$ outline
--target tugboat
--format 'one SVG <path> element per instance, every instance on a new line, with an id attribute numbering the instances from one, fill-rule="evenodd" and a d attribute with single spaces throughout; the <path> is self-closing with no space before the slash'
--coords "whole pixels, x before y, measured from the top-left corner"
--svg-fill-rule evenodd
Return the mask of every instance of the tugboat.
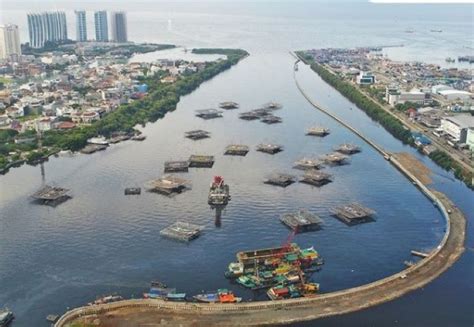
<path id="1" fill-rule="evenodd" d="M 14 316 L 13 312 L 7 309 L 0 309 L 0 327 L 7 327 L 14 318 Z"/>
<path id="2" fill-rule="evenodd" d="M 210 188 L 208 197 L 208 201 L 209 205 L 226 205 L 230 199 L 230 194 L 228 185 L 224 183 L 224 179 L 220 176 L 214 176 L 213 180 L 210 185 Z"/>

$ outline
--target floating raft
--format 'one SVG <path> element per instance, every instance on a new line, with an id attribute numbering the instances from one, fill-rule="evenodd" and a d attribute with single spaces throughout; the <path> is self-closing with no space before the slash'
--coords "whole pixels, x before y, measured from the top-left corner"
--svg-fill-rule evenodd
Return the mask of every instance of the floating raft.
<path id="1" fill-rule="evenodd" d="M 245 120 L 256 120 L 260 119 L 260 116 L 256 113 L 252 111 L 248 111 L 250 112 L 246 112 L 239 114 L 239 118 Z"/>
<path id="2" fill-rule="evenodd" d="M 358 224 L 358 223 L 367 222 L 373 220 L 372 215 L 374 215 L 375 211 L 369 208 L 365 207 L 358 203 L 353 203 L 337 207 L 330 209 L 331 213 L 342 221 L 349 225 Z"/>
<path id="3" fill-rule="evenodd" d="M 282 107 L 282 105 L 278 103 L 274 102 L 269 102 L 264 104 L 260 107 L 262 108 L 265 109 L 275 110 L 283 108 Z"/>
<path id="4" fill-rule="evenodd" d="M 204 109 L 200 110 L 196 110 L 196 116 L 205 119 L 209 119 L 218 118 L 222 117 L 222 111 L 220 111 L 216 109 Z"/>
<path id="5" fill-rule="evenodd" d="M 227 146 L 224 153 L 226 155 L 245 156 L 249 151 L 249 147 L 246 145 L 233 144 L 228 146 Z"/>
<path id="6" fill-rule="evenodd" d="M 332 182 L 332 175 L 329 174 L 324 172 L 313 169 L 310 169 L 305 172 L 302 179 L 299 182 L 304 183 L 316 186 L 322 186 L 331 182 Z"/>
<path id="7" fill-rule="evenodd" d="M 165 173 L 174 172 L 188 172 L 189 162 L 187 161 L 166 161 L 164 165 L 164 171 Z"/>
<path id="8" fill-rule="evenodd" d="M 312 127 L 308 129 L 307 128 L 306 135 L 314 136 L 318 136 L 323 137 L 328 135 L 329 133 L 330 135 L 330 131 L 329 129 L 324 127 L 316 126 L 317 127 Z"/>
<path id="9" fill-rule="evenodd" d="M 139 187 L 127 187 L 129 188 L 125 188 L 124 193 L 126 195 L 140 195 L 141 193 L 141 188 Z"/>
<path id="10" fill-rule="evenodd" d="M 280 221 L 291 229 L 295 230 L 300 231 L 319 228 L 323 221 L 318 215 L 310 213 L 306 210 L 299 210 L 298 212 L 285 214 L 281 216 Z"/>
<path id="11" fill-rule="evenodd" d="M 284 150 L 282 145 L 274 144 L 270 144 L 262 143 L 256 146 L 257 151 L 258 151 L 270 154 L 275 154 Z"/>
<path id="12" fill-rule="evenodd" d="M 343 165 L 343 164 L 347 163 L 348 158 L 349 157 L 345 155 L 338 152 L 334 152 L 324 156 L 322 159 L 327 163 L 339 165 Z"/>
<path id="13" fill-rule="evenodd" d="M 229 101 L 225 101 L 227 102 L 221 102 L 218 107 L 226 110 L 238 109 L 239 108 L 239 104 L 235 102 Z"/>
<path id="14" fill-rule="evenodd" d="M 203 226 L 196 225 L 183 222 L 177 222 L 160 231 L 160 235 L 173 239 L 181 241 L 189 241 L 194 239 L 198 237 L 203 229 Z"/>
<path id="15" fill-rule="evenodd" d="M 42 188 L 33 194 L 31 197 L 38 201 L 41 204 L 50 205 L 54 206 L 67 200 L 72 197 L 68 194 L 69 190 L 68 189 L 46 185 Z"/>
<path id="16" fill-rule="evenodd" d="M 286 187 L 292 184 L 296 181 L 296 177 L 293 175 L 281 173 L 276 173 L 271 175 L 263 182 L 266 184 L 274 185 L 284 187 Z"/>
<path id="17" fill-rule="evenodd" d="M 272 115 L 268 115 L 261 118 L 261 122 L 268 124 L 273 124 L 280 123 L 282 122 L 282 118 L 277 116 Z"/>
<path id="18" fill-rule="evenodd" d="M 319 169 L 322 167 L 322 163 L 320 160 L 313 158 L 303 158 L 301 159 L 296 161 L 293 168 L 302 170 L 313 169 Z"/>
<path id="19" fill-rule="evenodd" d="M 351 155 L 356 153 L 361 152 L 361 148 L 359 146 L 352 144 L 348 143 L 344 143 L 335 148 L 335 151 L 345 154 Z"/>
<path id="20" fill-rule="evenodd" d="M 155 192 L 167 195 L 171 195 L 173 193 L 180 193 L 189 187 L 190 181 L 171 175 L 164 175 L 160 179 L 154 180 L 149 182 L 147 186 L 149 192 Z"/>
<path id="21" fill-rule="evenodd" d="M 211 168 L 215 162 L 214 157 L 215 156 L 201 155 L 191 155 L 189 159 L 189 167 L 202 168 Z"/>
<path id="22" fill-rule="evenodd" d="M 211 137 L 210 136 L 210 132 L 202 130 L 194 130 L 186 132 L 185 133 L 185 137 L 194 140 L 198 140 Z"/>

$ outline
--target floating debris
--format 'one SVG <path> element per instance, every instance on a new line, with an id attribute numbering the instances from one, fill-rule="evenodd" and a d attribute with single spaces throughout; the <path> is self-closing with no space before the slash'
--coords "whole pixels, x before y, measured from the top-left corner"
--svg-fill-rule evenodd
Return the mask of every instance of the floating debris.
<path id="1" fill-rule="evenodd" d="M 166 161 L 164 165 L 164 171 L 165 173 L 176 172 L 188 172 L 189 162 L 187 161 Z"/>
<path id="2" fill-rule="evenodd" d="M 221 102 L 219 105 L 220 108 L 227 110 L 237 109 L 239 108 L 239 104 L 235 102 L 229 101 L 225 101 L 227 102 Z"/>
<path id="3" fill-rule="evenodd" d="M 256 146 L 257 151 L 258 151 L 270 154 L 275 154 L 284 150 L 282 145 L 265 143 L 262 143 Z"/>
<path id="4" fill-rule="evenodd" d="M 302 209 L 294 213 L 285 214 L 281 216 L 280 221 L 291 229 L 298 231 L 302 231 L 314 229 L 318 229 L 323 222 L 323 221 L 318 215 L 314 214 Z"/>
<path id="5" fill-rule="evenodd" d="M 222 115 L 222 111 L 220 111 L 216 109 L 204 109 L 200 110 L 196 110 L 196 116 L 205 119 L 211 119 L 223 117 Z"/>
<path id="6" fill-rule="evenodd" d="M 196 225 L 188 223 L 182 222 L 177 222 L 160 231 L 160 235 L 170 238 L 182 241 L 189 241 L 194 239 L 198 237 L 203 229 L 203 226 Z"/>
<path id="7" fill-rule="evenodd" d="M 64 188 L 57 187 L 53 187 L 46 184 L 45 186 L 33 194 L 32 197 L 41 204 L 55 206 L 71 198 L 72 197 L 68 194 L 69 190 Z"/>
<path id="8" fill-rule="evenodd" d="M 220 176 L 214 176 L 213 180 L 210 185 L 210 188 L 208 198 L 208 204 L 212 206 L 213 205 L 217 206 L 218 205 L 227 205 L 230 198 L 230 193 L 229 186 L 224 183 L 224 179 Z"/>
<path id="9" fill-rule="evenodd" d="M 210 132 L 202 130 L 194 130 L 186 132 L 185 133 L 185 137 L 194 140 L 198 140 L 211 137 L 210 136 Z"/>
<path id="10" fill-rule="evenodd" d="M 261 117 L 261 122 L 263 122 L 267 124 L 273 124 L 280 123 L 282 122 L 282 118 L 277 116 L 272 115 L 268 115 L 262 118 Z"/>
<path id="11" fill-rule="evenodd" d="M 318 170 L 312 169 L 308 169 L 304 174 L 302 179 L 300 179 L 300 182 L 316 186 L 322 186 L 331 182 L 332 182 L 332 175 L 329 174 Z"/>
<path id="12" fill-rule="evenodd" d="M 141 188 L 139 187 L 127 187 L 129 188 L 125 188 L 124 193 L 126 195 L 140 195 L 141 193 Z"/>
<path id="13" fill-rule="evenodd" d="M 246 112 L 239 114 L 239 118 L 245 120 L 255 120 L 260 119 L 260 116 L 256 113 L 252 111 L 248 112 Z"/>
<path id="14" fill-rule="evenodd" d="M 202 168 L 210 168 L 213 166 L 214 162 L 214 156 L 202 155 L 191 155 L 189 159 L 189 167 Z"/>
<path id="15" fill-rule="evenodd" d="M 361 151 L 361 148 L 358 146 L 353 144 L 347 143 L 345 143 L 335 148 L 336 151 L 341 153 L 350 155 L 353 154 L 357 153 Z"/>
<path id="16" fill-rule="evenodd" d="M 293 168 L 302 170 L 313 169 L 319 169 L 322 167 L 322 163 L 320 160 L 313 158 L 303 158 L 296 161 Z"/>
<path id="17" fill-rule="evenodd" d="M 345 155 L 338 152 L 334 152 L 323 156 L 323 158 L 322 159 L 327 163 L 339 165 L 342 165 L 348 163 L 348 156 Z"/>
<path id="18" fill-rule="evenodd" d="M 108 145 L 90 144 L 89 144 L 84 147 L 84 148 L 80 150 L 81 153 L 86 154 L 91 154 L 98 151 L 102 151 L 106 149 L 107 149 Z"/>
<path id="19" fill-rule="evenodd" d="M 226 147 L 224 155 L 228 155 L 245 156 L 249 151 L 249 147 L 246 145 L 233 144 Z"/>
<path id="20" fill-rule="evenodd" d="M 316 126 L 317 127 L 312 127 L 308 129 L 307 128 L 306 135 L 314 136 L 318 136 L 322 137 L 326 136 L 330 134 L 330 130 L 329 129 L 324 127 Z"/>
<path id="21" fill-rule="evenodd" d="M 190 187 L 190 181 L 171 175 L 163 175 L 160 179 L 154 180 L 149 182 L 147 186 L 149 192 L 155 192 L 167 195 L 171 195 L 173 193 L 180 193 Z"/>
<path id="22" fill-rule="evenodd" d="M 293 175 L 286 174 L 282 173 L 277 173 L 270 175 L 264 182 L 265 184 L 269 184 L 284 187 L 286 187 L 292 184 L 296 181 L 296 177 Z"/>
<path id="23" fill-rule="evenodd" d="M 283 108 L 282 107 L 282 105 L 278 103 L 274 102 L 269 102 L 264 104 L 260 107 L 262 108 L 265 109 L 275 110 Z"/>
<path id="24" fill-rule="evenodd" d="M 364 222 L 372 221 L 373 219 L 371 216 L 375 214 L 375 211 L 369 208 L 365 207 L 355 202 L 353 203 L 336 207 L 330 210 L 331 213 L 342 221 L 349 225 L 357 224 Z"/>

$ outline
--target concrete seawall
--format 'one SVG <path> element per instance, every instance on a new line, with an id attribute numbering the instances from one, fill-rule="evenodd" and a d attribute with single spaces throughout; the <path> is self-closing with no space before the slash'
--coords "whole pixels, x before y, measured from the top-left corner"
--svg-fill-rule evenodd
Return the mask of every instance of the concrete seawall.
<path id="1" fill-rule="evenodd" d="M 249 303 L 225 304 L 180 303 L 146 299 L 127 300 L 109 304 L 73 309 L 62 316 L 55 326 L 62 327 L 74 321 L 98 322 L 100 326 L 136 326 L 141 324 L 195 326 L 240 326 L 281 324 L 314 319 L 356 311 L 392 300 L 427 284 L 449 268 L 460 256 L 464 250 L 465 228 L 465 217 L 443 194 L 429 189 L 387 152 L 349 125 L 313 101 L 304 91 L 299 84 L 295 75 L 296 85 L 305 98 L 317 109 L 328 115 L 353 132 L 375 149 L 386 158 L 411 181 L 438 207 L 446 222 L 446 232 L 441 242 L 427 257 L 416 264 L 396 274 L 368 284 L 336 292 L 322 294 L 312 298 L 303 298 L 280 301 L 265 301 Z"/>

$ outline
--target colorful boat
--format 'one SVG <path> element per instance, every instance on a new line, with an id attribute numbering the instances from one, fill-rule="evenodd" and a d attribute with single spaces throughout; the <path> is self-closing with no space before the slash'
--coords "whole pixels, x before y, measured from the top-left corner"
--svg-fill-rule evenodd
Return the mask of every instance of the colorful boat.
<path id="1" fill-rule="evenodd" d="M 208 204 L 211 205 L 226 205 L 230 199 L 230 194 L 229 187 L 228 185 L 224 183 L 224 179 L 220 176 L 214 176 L 213 180 L 211 183 L 209 192 L 208 197 Z"/>
<path id="2" fill-rule="evenodd" d="M 242 299 L 238 297 L 235 297 L 234 293 L 231 291 L 227 289 L 218 289 L 219 302 L 222 303 L 236 303 L 241 302 Z"/>
<path id="3" fill-rule="evenodd" d="M 193 296 L 194 299 L 199 302 L 208 303 L 215 303 L 219 302 L 219 295 L 216 293 L 209 293 L 205 294 L 200 294 Z"/>
<path id="4" fill-rule="evenodd" d="M 231 262 L 228 267 L 228 269 L 225 273 L 225 276 L 228 278 L 236 278 L 242 276 L 242 275 L 244 271 L 244 267 L 241 263 Z"/>

